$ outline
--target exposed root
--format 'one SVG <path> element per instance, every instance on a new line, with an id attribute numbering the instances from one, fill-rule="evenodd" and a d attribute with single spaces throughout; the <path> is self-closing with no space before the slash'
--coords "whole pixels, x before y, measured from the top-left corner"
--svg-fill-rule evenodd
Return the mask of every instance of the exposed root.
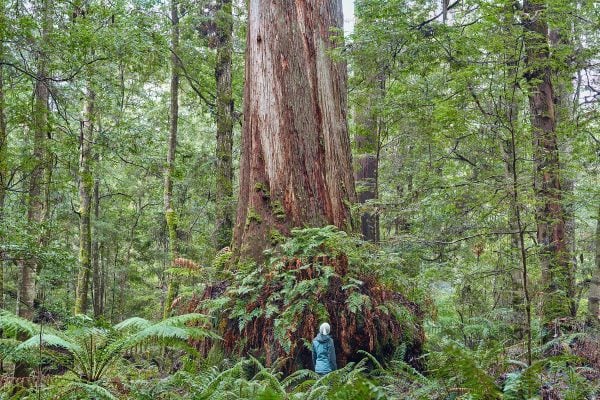
<path id="1" fill-rule="evenodd" d="M 361 349 L 372 354 L 380 360 L 388 359 L 404 346 L 404 359 L 417 368 L 421 367 L 419 360 L 424 339 L 421 309 L 414 303 L 409 301 L 401 294 L 388 289 L 378 283 L 374 275 L 351 276 L 347 257 L 341 255 L 334 257 L 323 256 L 311 257 L 303 262 L 300 258 L 285 258 L 273 269 L 260 274 L 260 287 L 250 294 L 224 282 L 207 287 L 202 296 L 191 303 L 191 308 L 207 312 L 207 301 L 218 298 L 225 294 L 230 300 L 219 317 L 217 325 L 224 340 L 223 346 L 226 353 L 244 355 L 251 354 L 263 359 L 268 367 L 278 360 L 283 362 L 284 369 L 289 372 L 301 367 L 312 368 L 310 345 L 322 321 L 327 320 L 331 325 L 339 366 L 363 357 L 357 352 Z M 210 348 L 210 342 L 197 343 L 199 348 L 205 354 Z M 243 308 L 236 313 L 236 306 Z"/>

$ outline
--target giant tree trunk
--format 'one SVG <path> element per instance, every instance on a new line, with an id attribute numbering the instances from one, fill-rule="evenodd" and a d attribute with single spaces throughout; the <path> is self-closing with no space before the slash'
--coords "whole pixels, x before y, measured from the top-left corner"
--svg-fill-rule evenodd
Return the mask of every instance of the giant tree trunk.
<path id="1" fill-rule="evenodd" d="M 346 118 L 346 67 L 344 63 L 332 60 L 327 51 L 333 48 L 331 28 L 342 28 L 341 0 L 276 1 L 252 0 L 249 7 L 249 22 L 247 38 L 244 103 L 244 122 L 240 171 L 240 193 L 233 243 L 236 256 L 263 260 L 263 251 L 295 227 L 334 225 L 348 229 L 351 225 L 349 203 L 355 200 L 354 184 Z"/>
<path id="2" fill-rule="evenodd" d="M 571 264 L 565 236 L 565 217 L 562 202 L 562 192 L 560 182 L 560 168 L 556 129 L 555 93 L 552 82 L 552 71 L 549 57 L 548 36 L 548 27 L 545 17 L 546 11 L 544 3 L 537 0 L 524 2 L 524 13 L 530 17 L 525 21 L 526 36 L 524 41 L 527 48 L 527 66 L 526 77 L 530 85 L 529 100 L 533 132 L 535 167 L 534 187 L 537 203 L 536 218 L 538 243 L 540 247 L 540 256 L 544 299 L 542 307 L 543 323 L 548 332 L 557 322 L 559 318 L 571 316 L 573 308 L 573 298 L 568 294 L 573 293 Z"/>
<path id="3" fill-rule="evenodd" d="M 88 87 L 84 107 L 84 119 L 81 123 L 80 138 L 79 188 L 79 195 L 80 207 L 79 212 L 80 216 L 79 237 L 80 241 L 79 248 L 79 271 L 76 291 L 75 314 L 82 314 L 86 312 L 88 303 L 88 290 L 91 271 L 92 267 L 91 259 L 92 251 L 91 228 L 91 200 L 94 183 L 90 166 L 93 137 L 93 126 L 94 104 L 95 95 L 92 89 Z"/>
<path id="4" fill-rule="evenodd" d="M 169 260 L 171 265 L 176 257 L 177 245 L 176 222 L 176 215 L 172 205 L 173 187 L 173 175 L 177 141 L 178 119 L 179 99 L 178 95 L 179 91 L 179 60 L 178 56 L 179 44 L 179 25 L 178 4 L 177 0 L 171 0 L 171 20 L 172 24 L 171 37 L 171 44 L 172 48 L 171 55 L 170 111 L 169 120 L 169 132 L 167 158 L 164 176 L 164 209 L 168 234 Z M 171 276 L 168 283 L 167 292 L 163 312 L 163 317 L 167 318 L 171 311 L 171 306 L 177 290 L 177 276 Z"/>
<path id="5" fill-rule="evenodd" d="M 232 85 L 232 60 L 233 48 L 232 43 L 233 27 L 232 4 L 231 0 L 220 0 L 216 18 L 217 56 L 215 71 L 215 76 L 217 88 L 216 95 L 216 119 L 217 129 L 216 140 L 217 144 L 216 151 L 216 192 L 215 205 L 216 209 L 215 232 L 215 248 L 220 249 L 230 245 L 233 226 L 233 174 L 232 157 L 233 135 L 233 108 Z"/>

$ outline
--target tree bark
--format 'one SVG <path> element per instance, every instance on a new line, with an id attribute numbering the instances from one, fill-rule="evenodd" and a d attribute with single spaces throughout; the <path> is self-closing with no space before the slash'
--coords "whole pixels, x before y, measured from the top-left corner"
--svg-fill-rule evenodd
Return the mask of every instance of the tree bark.
<path id="1" fill-rule="evenodd" d="M 90 165 L 93 139 L 93 132 L 94 108 L 95 94 L 92 89 L 88 86 L 84 107 L 84 120 L 80 122 L 80 151 L 79 174 L 79 195 L 80 207 L 79 211 L 80 217 L 79 236 L 80 240 L 79 249 L 79 271 L 76 291 L 75 314 L 83 314 L 86 312 L 88 303 L 88 291 L 90 276 L 92 268 L 91 262 L 92 250 L 91 227 L 91 200 L 94 182 Z"/>
<path id="2" fill-rule="evenodd" d="M 540 256 L 544 299 L 542 307 L 543 321 L 547 336 L 560 318 L 572 316 L 573 298 L 568 295 L 573 292 L 571 263 L 565 235 L 565 216 L 562 203 L 562 192 L 560 182 L 560 168 L 556 129 L 555 91 L 552 82 L 552 73 L 548 42 L 548 26 L 545 18 L 546 8 L 543 2 L 529 0 L 524 2 L 523 12 L 527 17 L 524 25 L 526 30 L 525 43 L 527 50 L 527 70 L 525 75 L 530 86 L 529 101 L 532 125 L 535 166 L 534 186 L 537 203 L 536 215 L 538 243 L 540 247 Z"/>
<path id="3" fill-rule="evenodd" d="M 577 267 L 576 250 L 577 246 L 576 239 L 576 224 L 574 199 L 574 191 L 576 184 L 575 178 L 566 173 L 560 175 L 561 194 L 565 223 L 565 245 L 569 259 L 569 298 L 576 299 L 576 279 Z M 574 89 L 571 80 L 571 71 L 567 70 L 555 71 L 554 79 L 558 82 L 555 86 L 555 113 L 557 126 L 572 128 L 577 126 L 574 118 L 575 110 L 570 100 L 573 96 Z M 567 29 L 554 29 L 549 32 L 550 43 L 552 47 L 568 46 L 574 50 L 573 38 Z M 561 140 L 557 139 L 559 154 L 568 157 L 573 153 L 573 139 L 566 134 Z M 574 300 L 571 304 L 571 315 L 575 316 L 577 312 L 578 301 Z M 562 59 L 561 61 L 568 65 L 569 61 Z M 570 160 L 564 164 L 569 165 Z"/>
<path id="4" fill-rule="evenodd" d="M 176 257 L 177 251 L 176 216 L 172 203 L 173 191 L 173 176 L 177 142 L 178 117 L 179 101 L 179 61 L 178 57 L 179 43 L 179 25 L 178 4 L 177 0 L 171 0 L 171 20 L 172 24 L 171 33 L 171 65 L 170 104 L 169 130 L 167 158 L 164 176 L 164 207 L 169 243 L 169 259 L 171 266 Z M 174 300 L 178 284 L 176 276 L 170 276 L 167 291 L 163 312 L 163 317 L 166 318 L 170 315 L 172 303 Z"/>
<path id="5" fill-rule="evenodd" d="M 355 202 L 355 195 L 346 114 L 346 64 L 331 59 L 328 51 L 334 48 L 330 29 L 342 27 L 341 1 L 321 0 L 294 1 L 290 0 L 276 1 L 256 0 L 250 2 L 247 40 L 244 101 L 244 122 L 240 171 L 240 193 L 233 241 L 235 256 L 262 261 L 265 249 L 275 244 L 282 235 L 286 235 L 295 227 L 334 225 L 346 230 L 351 227 L 349 202 Z"/>
<path id="6" fill-rule="evenodd" d="M 230 245 L 233 226 L 233 174 L 232 157 L 233 135 L 233 112 L 234 106 L 232 94 L 232 64 L 233 46 L 232 42 L 233 26 L 232 4 L 231 0 L 219 0 L 219 7 L 216 18 L 217 56 L 215 69 L 216 89 L 216 123 L 217 127 L 216 142 L 216 194 L 215 203 L 216 207 L 215 234 L 215 248 L 220 249 Z"/>
<path id="7" fill-rule="evenodd" d="M 47 214 L 46 209 L 47 205 L 44 187 L 45 170 L 49 167 L 47 161 L 46 139 L 49 135 L 48 127 L 49 99 L 47 60 L 47 54 L 41 49 L 36 55 L 36 64 L 37 69 L 34 84 L 32 119 L 32 126 L 34 134 L 33 141 L 33 159 L 35 163 L 29 179 L 28 187 L 27 220 L 30 235 L 37 238 L 37 244 L 41 247 L 44 241 L 43 223 Z M 19 272 L 16 314 L 21 317 L 29 320 L 33 319 L 35 310 L 34 306 L 36 295 L 36 276 L 40 267 L 36 254 L 30 254 L 27 258 L 19 262 Z M 41 24 L 41 35 L 39 39 L 42 49 L 46 43 L 50 28 L 50 0 L 42 0 L 35 12 L 40 16 Z M 14 377 L 23 377 L 28 375 L 28 366 L 23 363 L 15 363 Z"/>
<path id="8" fill-rule="evenodd" d="M 519 251 L 519 268 L 511 268 L 512 297 L 512 307 L 516 318 L 517 334 L 526 339 L 527 359 L 528 366 L 532 364 L 532 332 L 531 297 L 529 289 L 529 269 L 525 239 L 525 231 L 521 215 L 521 209 L 519 205 L 519 193 L 517 161 L 517 155 L 516 134 L 513 122 L 517 117 L 517 110 L 514 106 L 508 110 L 508 115 L 510 134 L 510 138 L 504 142 L 506 158 L 505 162 L 508 185 L 507 190 L 510 197 L 511 212 L 509 217 L 510 222 L 512 246 Z"/>
<path id="9" fill-rule="evenodd" d="M 98 236 L 95 227 L 92 237 L 92 270 L 93 274 L 92 278 L 93 308 L 95 318 L 99 318 L 103 313 L 103 284 L 102 279 L 103 275 L 102 266 L 100 262 L 101 253 L 101 246 L 97 238 Z M 99 220 L 99 183 L 99 179 L 94 179 L 93 200 L 94 220 L 97 224 Z M 95 160 L 99 160 L 97 156 Z"/>
<path id="10" fill-rule="evenodd" d="M 8 142 L 6 126 L 5 113 L 4 81 L 3 78 L 4 67 L 0 62 L 0 223 L 4 222 L 4 211 L 7 181 L 8 177 L 8 157 L 7 148 Z M 0 308 L 4 308 L 4 253 L 1 247 L 0 250 Z M 0 61 L 2 61 L 4 56 L 4 47 L 3 38 L 0 37 Z M 0 245 L 7 242 L 1 233 L 5 230 L 1 229 L 0 228 Z"/>
<path id="11" fill-rule="evenodd" d="M 522 339 L 525 325 L 524 318 L 524 305 L 522 264 L 520 261 L 520 241 L 519 234 L 520 230 L 519 223 L 520 213 L 518 210 L 519 205 L 514 181 L 517 174 L 515 161 L 516 157 L 513 150 L 514 146 L 512 140 L 502 140 L 505 166 L 506 186 L 509 202 L 508 220 L 510 232 L 511 249 L 509 258 L 510 278 L 510 305 L 513 312 L 513 316 L 512 321 L 517 339 Z M 510 129 L 513 129 L 512 124 Z"/>
<path id="12" fill-rule="evenodd" d="M 591 279 L 588 300 L 588 323 L 593 326 L 598 326 L 600 323 L 600 254 L 600 208 L 599 206 L 597 218 L 597 227 L 595 237 L 595 268 Z"/>
<path id="13" fill-rule="evenodd" d="M 27 220 L 31 234 L 37 237 L 40 245 L 44 234 L 40 232 L 46 214 L 46 205 L 43 187 L 44 173 L 47 161 L 46 140 L 48 133 L 48 112 L 49 91 L 47 85 L 47 54 L 41 49 L 36 56 L 37 70 L 34 85 L 34 99 L 32 117 L 32 122 L 34 135 L 33 140 L 33 157 L 35 164 L 31 173 L 28 186 Z M 32 255 L 19 263 L 19 283 L 17 297 L 17 315 L 27 319 L 32 319 L 34 312 L 34 302 L 36 295 L 36 277 L 38 266 L 36 255 Z M 42 26 L 40 40 L 41 48 L 46 43 L 50 27 L 49 18 L 49 0 L 41 1 L 36 11 L 40 18 Z"/>
<path id="14" fill-rule="evenodd" d="M 378 197 L 378 175 L 380 134 L 381 124 L 378 117 L 372 108 L 373 98 L 380 99 L 383 91 L 384 80 L 380 77 L 377 81 L 376 94 L 368 90 L 366 104 L 362 104 L 357 107 L 356 116 L 356 133 L 354 139 L 355 148 L 357 155 L 355 169 L 355 179 L 356 183 L 357 199 L 359 203 L 363 204 Z M 361 212 L 361 232 L 364 240 L 378 243 L 380 238 L 379 219 L 379 214 L 367 211 Z"/>

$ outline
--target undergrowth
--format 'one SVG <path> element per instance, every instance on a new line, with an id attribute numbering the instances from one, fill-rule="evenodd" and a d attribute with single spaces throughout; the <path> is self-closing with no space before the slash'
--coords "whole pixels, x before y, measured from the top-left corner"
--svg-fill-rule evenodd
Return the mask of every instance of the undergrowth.
<path id="1" fill-rule="evenodd" d="M 389 358 L 401 344 L 405 345 L 406 360 L 418 367 L 424 336 L 422 326 L 423 314 L 416 302 L 410 300 L 405 293 L 415 294 L 399 266 L 387 257 L 382 257 L 377 248 L 332 227 L 295 230 L 290 238 L 272 252 L 265 264 L 239 267 L 227 282 L 217 282 L 207 287 L 205 294 L 191 303 L 191 308 L 217 317 L 218 329 L 224 340 L 224 349 L 231 354 L 253 354 L 263 360 L 268 367 L 278 360 L 283 360 L 286 372 L 311 367 L 310 342 L 321 322 L 328 321 L 331 326 L 340 365 L 357 360 L 358 350 L 366 350 L 381 359 Z"/>

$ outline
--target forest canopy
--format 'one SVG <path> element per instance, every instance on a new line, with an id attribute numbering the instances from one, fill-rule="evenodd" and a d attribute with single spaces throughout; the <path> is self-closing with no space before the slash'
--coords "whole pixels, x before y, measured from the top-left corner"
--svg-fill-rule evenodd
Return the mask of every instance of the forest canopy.
<path id="1" fill-rule="evenodd" d="M 583 0 L 354 0 L 353 17 L 342 15 L 342 0 L 0 0 L 0 399 L 221 399 L 596 399 L 600 394 L 600 10 L 598 2 Z M 322 322 L 328 322 L 338 368 L 324 376 L 315 372 L 314 341 Z"/>

